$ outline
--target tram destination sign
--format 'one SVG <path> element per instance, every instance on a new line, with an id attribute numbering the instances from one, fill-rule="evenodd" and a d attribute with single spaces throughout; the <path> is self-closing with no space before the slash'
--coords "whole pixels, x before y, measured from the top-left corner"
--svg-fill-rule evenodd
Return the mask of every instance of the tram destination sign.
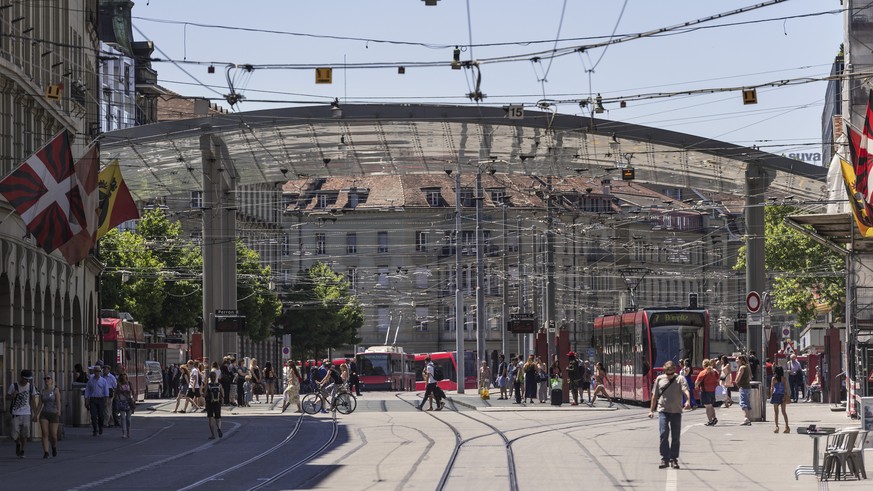
<path id="1" fill-rule="evenodd" d="M 706 314 L 702 312 L 689 312 L 677 311 L 675 312 L 653 312 L 649 320 L 650 327 L 667 326 L 681 325 L 686 326 L 694 326 L 701 327 L 705 326 Z"/>
<path id="2" fill-rule="evenodd" d="M 245 330 L 245 316 L 233 315 L 232 316 L 226 315 L 215 315 L 215 332 L 239 332 Z"/>
<path id="3" fill-rule="evenodd" d="M 536 332 L 536 318 L 531 314 L 511 314 L 510 319 L 507 323 L 507 327 L 510 332 L 517 334 L 531 334 Z"/>

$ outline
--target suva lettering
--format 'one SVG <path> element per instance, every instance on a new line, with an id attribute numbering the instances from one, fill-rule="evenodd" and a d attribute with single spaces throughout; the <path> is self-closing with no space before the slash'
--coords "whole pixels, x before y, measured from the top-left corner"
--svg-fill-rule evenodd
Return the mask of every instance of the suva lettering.
<path id="1" fill-rule="evenodd" d="M 813 152 L 808 153 L 802 152 L 804 153 L 789 153 L 787 156 L 792 159 L 808 162 L 821 162 L 822 158 L 821 153 Z"/>

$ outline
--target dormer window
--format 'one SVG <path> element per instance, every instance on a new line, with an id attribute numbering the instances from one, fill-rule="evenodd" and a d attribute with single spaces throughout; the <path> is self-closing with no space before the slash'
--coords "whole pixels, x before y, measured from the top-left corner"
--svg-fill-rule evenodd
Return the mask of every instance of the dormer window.
<path id="1" fill-rule="evenodd" d="M 464 207 L 470 207 L 474 206 L 474 194 L 472 188 L 461 188 L 460 196 L 461 200 L 461 205 Z"/>
<path id="2" fill-rule="evenodd" d="M 318 194 L 317 197 L 316 208 L 326 208 L 328 207 L 329 199 L 327 195 L 325 194 Z"/>
<path id="3" fill-rule="evenodd" d="M 422 190 L 425 194 L 425 195 L 428 206 L 433 207 L 437 207 L 442 206 L 443 201 L 440 188 L 427 188 Z"/>
<path id="4" fill-rule="evenodd" d="M 498 188 L 496 189 L 489 189 L 488 191 L 490 195 L 491 201 L 495 204 L 499 205 L 503 205 L 506 199 L 506 192 L 504 188 Z"/>

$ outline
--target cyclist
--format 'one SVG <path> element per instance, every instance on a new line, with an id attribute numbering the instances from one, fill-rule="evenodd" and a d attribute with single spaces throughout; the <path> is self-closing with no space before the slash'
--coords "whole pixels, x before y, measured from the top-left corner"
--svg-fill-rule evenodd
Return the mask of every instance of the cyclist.
<path id="1" fill-rule="evenodd" d="M 319 387 L 323 388 L 326 393 L 329 394 L 328 403 L 332 406 L 334 403 L 335 397 L 338 390 L 343 383 L 341 375 L 336 366 L 332 364 L 329 360 L 325 360 L 322 366 L 326 369 L 326 374 L 319 382 Z M 322 409 L 322 412 L 327 412 L 326 410 Z"/>

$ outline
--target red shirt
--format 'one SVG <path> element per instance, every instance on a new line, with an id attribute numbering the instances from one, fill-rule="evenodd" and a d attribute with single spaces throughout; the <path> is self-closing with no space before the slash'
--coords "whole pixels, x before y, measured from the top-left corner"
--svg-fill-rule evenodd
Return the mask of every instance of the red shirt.
<path id="1" fill-rule="evenodd" d="M 699 373 L 696 380 L 695 385 L 700 385 L 704 392 L 714 392 L 719 384 L 719 375 L 717 371 L 711 369 L 707 370 L 705 369 Z"/>

